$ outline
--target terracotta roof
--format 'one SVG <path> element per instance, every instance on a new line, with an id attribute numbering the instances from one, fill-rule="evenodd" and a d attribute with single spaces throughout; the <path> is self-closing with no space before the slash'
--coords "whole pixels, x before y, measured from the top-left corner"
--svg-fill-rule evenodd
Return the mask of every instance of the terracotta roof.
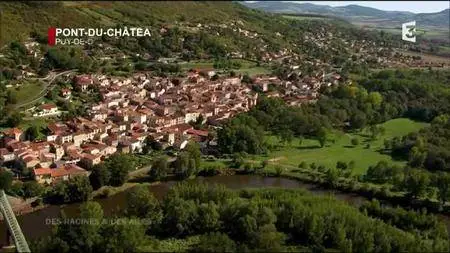
<path id="1" fill-rule="evenodd" d="M 186 133 L 199 136 L 207 137 L 208 135 L 208 131 L 198 130 L 194 129 L 190 129 L 186 131 L 188 132 Z"/>
<path id="2" fill-rule="evenodd" d="M 69 171 L 64 168 L 61 168 L 57 169 L 51 169 L 51 177 L 59 177 L 64 176 L 70 174 Z"/>
<path id="3" fill-rule="evenodd" d="M 70 175 L 81 174 L 85 173 L 86 171 L 78 166 L 73 164 L 68 164 L 64 166 L 65 167 L 55 169 L 45 168 L 38 168 L 33 170 L 35 175 L 51 175 L 51 177 L 61 177 L 66 175 Z"/>
<path id="4" fill-rule="evenodd" d="M 51 176 L 52 172 L 52 169 L 48 168 L 36 168 L 38 169 L 33 169 L 34 174 L 38 176 L 41 175 L 46 175 L 50 174 Z"/>
<path id="5" fill-rule="evenodd" d="M 50 110 L 54 108 L 57 108 L 56 105 L 52 104 L 44 104 L 40 106 L 41 109 L 46 110 Z"/>

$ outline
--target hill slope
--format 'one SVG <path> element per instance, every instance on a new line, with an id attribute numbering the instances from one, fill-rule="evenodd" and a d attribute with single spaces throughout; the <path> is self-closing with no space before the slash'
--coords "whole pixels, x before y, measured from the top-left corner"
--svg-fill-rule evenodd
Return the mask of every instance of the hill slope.
<path id="1" fill-rule="evenodd" d="M 25 39 L 33 30 L 44 34 L 50 26 L 63 27 L 92 27 L 111 26 L 117 24 L 128 25 L 126 24 L 150 26 L 158 24 L 179 22 L 183 21 L 209 23 L 223 23 L 240 20 L 250 23 L 254 28 L 258 29 L 257 18 L 251 15 L 255 12 L 262 21 L 269 16 L 262 13 L 253 11 L 239 4 L 230 2 L 193 2 L 181 1 L 176 3 L 172 2 L 59 2 L 0 2 L 1 18 L 1 29 L 0 44 L 8 41 Z"/>
<path id="2" fill-rule="evenodd" d="M 449 14 L 450 8 L 437 13 L 423 13 L 415 14 L 411 12 L 393 11 L 385 11 L 373 8 L 356 5 L 351 5 L 339 7 L 334 7 L 323 5 L 318 5 L 307 3 L 298 3 L 267 1 L 263 2 L 240 2 L 244 5 L 248 7 L 275 13 L 306 14 L 316 14 L 334 16 L 345 18 L 351 21 L 359 22 L 363 21 L 367 23 L 369 21 L 376 23 L 379 25 L 388 24 L 400 25 L 400 23 L 412 20 L 416 20 L 421 26 L 428 27 L 437 27 L 449 29 Z"/>

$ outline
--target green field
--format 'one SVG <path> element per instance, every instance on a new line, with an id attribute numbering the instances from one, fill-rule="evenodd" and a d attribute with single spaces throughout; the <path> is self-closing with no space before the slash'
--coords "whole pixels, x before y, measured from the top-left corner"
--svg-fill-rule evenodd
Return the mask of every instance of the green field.
<path id="1" fill-rule="evenodd" d="M 42 82 L 33 80 L 27 80 L 26 82 L 22 83 L 19 87 L 15 88 L 10 88 L 11 91 L 16 94 L 15 95 L 17 99 L 17 104 L 21 104 L 32 100 L 41 92 L 44 87 L 44 85 Z"/>
<path id="2" fill-rule="evenodd" d="M 369 166 L 374 165 L 379 161 L 384 160 L 397 165 L 404 165 L 406 161 L 395 161 L 388 155 L 379 153 L 379 150 L 383 148 L 384 144 L 384 139 L 389 139 L 396 136 L 402 136 L 410 132 L 416 131 L 428 125 L 424 123 L 415 122 L 408 119 L 401 118 L 388 121 L 381 125 L 386 129 L 385 134 L 374 141 L 370 142 L 365 129 L 356 133 L 335 133 L 335 143 L 329 142 L 324 148 L 320 148 L 319 141 L 311 139 L 305 139 L 300 146 L 299 139 L 295 138 L 290 145 L 281 145 L 275 136 L 268 136 L 267 140 L 273 144 L 280 145 L 276 150 L 272 152 L 267 156 L 252 156 L 250 159 L 254 161 L 261 161 L 269 159 L 270 164 L 275 165 L 285 165 L 288 169 L 292 169 L 298 166 L 303 161 L 309 164 L 314 163 L 328 167 L 335 167 L 337 161 L 342 161 L 346 162 L 355 161 L 355 165 L 354 174 L 361 174 L 365 172 Z M 355 147 L 351 144 L 351 138 L 359 138 L 360 144 Z M 367 143 L 370 143 L 370 147 L 366 148 Z"/>

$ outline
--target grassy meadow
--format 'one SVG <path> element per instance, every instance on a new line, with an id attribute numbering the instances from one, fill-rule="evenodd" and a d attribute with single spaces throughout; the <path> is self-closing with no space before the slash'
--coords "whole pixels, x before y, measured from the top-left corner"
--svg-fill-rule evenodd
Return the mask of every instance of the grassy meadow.
<path id="1" fill-rule="evenodd" d="M 41 92 L 45 85 L 41 82 L 36 80 L 27 80 L 18 87 L 9 88 L 15 95 L 17 99 L 17 103 L 19 104 L 27 102 L 32 100 Z"/>
<path id="2" fill-rule="evenodd" d="M 363 174 L 371 165 L 375 165 L 378 161 L 385 160 L 392 164 L 403 165 L 407 162 L 393 160 L 391 156 L 380 152 L 384 147 L 384 140 L 403 135 L 419 130 L 428 124 L 416 122 L 403 118 L 391 120 L 382 124 L 386 131 L 384 135 L 380 136 L 374 141 L 370 140 L 367 129 L 352 133 L 335 132 L 333 137 L 335 142 L 329 142 L 322 148 L 317 140 L 311 139 L 305 139 L 300 143 L 300 139 L 296 138 L 289 144 L 281 144 L 278 138 L 274 136 L 266 136 L 268 142 L 272 144 L 276 145 L 276 149 L 266 156 L 249 156 L 249 160 L 256 163 L 265 160 L 269 160 L 269 168 L 277 165 L 281 165 L 287 169 L 295 169 L 303 161 L 309 165 L 314 162 L 317 165 L 323 165 L 327 167 L 335 167 L 337 161 L 349 162 L 353 160 L 355 163 L 354 174 Z M 354 146 L 350 143 L 353 138 L 359 138 L 359 144 Z"/>

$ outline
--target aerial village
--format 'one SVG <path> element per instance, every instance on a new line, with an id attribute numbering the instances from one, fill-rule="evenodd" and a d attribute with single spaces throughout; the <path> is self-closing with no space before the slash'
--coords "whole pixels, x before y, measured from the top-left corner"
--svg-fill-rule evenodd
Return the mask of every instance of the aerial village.
<path id="1" fill-rule="evenodd" d="M 151 76 L 147 73 L 136 73 L 131 78 L 105 76 L 96 74 L 76 75 L 70 78 L 72 82 L 72 89 L 62 89 L 60 95 L 69 99 L 73 88 L 88 93 L 90 88 L 96 87 L 101 95 L 101 102 L 91 105 L 87 117 L 76 117 L 64 122 L 60 121 L 48 124 L 45 141 L 27 141 L 23 129 L 13 128 L 2 130 L 0 140 L 0 163 L 13 163 L 15 168 L 26 168 L 31 170 L 36 181 L 45 184 L 52 184 L 60 180 L 66 180 L 75 175 L 88 175 L 91 168 L 114 153 L 137 153 L 142 151 L 147 137 L 151 137 L 165 148 L 170 146 L 180 150 L 191 140 L 198 142 L 201 147 L 217 144 L 217 140 L 210 138 L 208 131 L 194 129 L 190 122 L 202 119 L 212 129 L 220 126 L 220 122 L 242 112 L 246 112 L 257 103 L 258 93 L 241 80 L 243 76 L 212 78 L 217 75 L 213 69 L 193 69 L 183 78 L 167 78 Z M 339 74 L 324 74 L 316 77 L 309 77 L 297 82 L 283 81 L 274 76 L 257 76 L 253 78 L 253 85 L 271 97 L 280 97 L 292 105 L 313 102 L 318 98 L 318 90 L 323 85 L 331 85 L 340 81 Z M 61 113 L 55 104 L 43 104 L 34 112 L 33 117 L 43 117 L 57 115 Z M 281 89 L 269 89 L 270 85 Z"/>

